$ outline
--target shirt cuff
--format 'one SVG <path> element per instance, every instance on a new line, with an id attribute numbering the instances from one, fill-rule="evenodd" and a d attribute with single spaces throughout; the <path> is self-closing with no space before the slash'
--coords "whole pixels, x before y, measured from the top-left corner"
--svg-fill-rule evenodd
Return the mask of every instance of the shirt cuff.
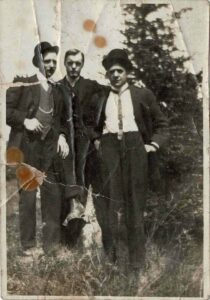
<path id="1" fill-rule="evenodd" d="M 66 135 L 62 132 L 58 135 L 61 136 L 63 136 L 66 140 Z"/>
<path id="2" fill-rule="evenodd" d="M 155 147 L 156 150 L 159 150 L 160 147 L 159 146 L 156 142 L 151 142 L 150 144 Z"/>

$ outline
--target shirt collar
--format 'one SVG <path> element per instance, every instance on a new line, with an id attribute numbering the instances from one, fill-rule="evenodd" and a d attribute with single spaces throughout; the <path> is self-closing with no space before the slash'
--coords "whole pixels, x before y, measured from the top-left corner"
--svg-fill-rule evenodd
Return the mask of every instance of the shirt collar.
<path id="1" fill-rule="evenodd" d="M 51 78 L 47 78 L 39 71 L 38 70 L 37 75 L 36 73 L 39 82 L 46 91 L 49 89 L 49 83 L 53 84 L 51 85 L 55 84 L 55 81 Z"/>
<path id="2" fill-rule="evenodd" d="M 39 71 L 37 73 L 37 77 L 40 82 L 45 81 L 47 82 L 47 78 Z"/>
<path id="3" fill-rule="evenodd" d="M 117 94 L 121 94 L 126 90 L 127 90 L 129 86 L 127 82 L 125 84 L 118 89 L 117 89 L 111 85 L 111 89 L 115 92 L 119 93 Z"/>

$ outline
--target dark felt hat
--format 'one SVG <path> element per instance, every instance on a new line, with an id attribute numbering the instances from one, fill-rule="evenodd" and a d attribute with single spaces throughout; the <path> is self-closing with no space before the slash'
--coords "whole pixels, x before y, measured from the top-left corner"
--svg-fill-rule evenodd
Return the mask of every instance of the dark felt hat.
<path id="1" fill-rule="evenodd" d="M 114 64 L 118 63 L 124 67 L 127 71 L 130 71 L 132 68 L 132 64 L 128 57 L 128 56 L 127 52 L 123 49 L 113 49 L 105 56 L 102 62 L 102 64 L 107 71 L 113 64 Z"/>
<path id="2" fill-rule="evenodd" d="M 34 56 L 32 60 L 34 66 L 38 67 L 42 56 L 45 52 L 55 52 L 57 55 L 59 51 L 59 47 L 57 46 L 53 46 L 49 43 L 45 41 L 43 42 L 41 42 L 35 46 L 34 51 Z"/>

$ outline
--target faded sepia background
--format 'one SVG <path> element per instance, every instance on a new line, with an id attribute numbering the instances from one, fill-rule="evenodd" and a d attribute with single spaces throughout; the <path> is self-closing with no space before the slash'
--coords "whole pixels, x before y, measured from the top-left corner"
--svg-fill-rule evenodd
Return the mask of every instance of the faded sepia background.
<path id="1" fill-rule="evenodd" d="M 124 38 L 121 32 L 124 26 L 124 21 L 122 13 L 122 6 L 119 1 L 103 0 L 67 0 L 63 1 L 55 0 L 26 0 L 28 1 L 18 0 L 12 1 L 4 0 L 0 2 L 0 23 L 1 27 L 0 36 L 1 43 L 0 48 L 0 80 L 5 83 L 11 83 L 15 75 L 32 75 L 36 70 L 31 61 L 33 56 L 34 47 L 40 41 L 48 41 L 53 44 L 60 46 L 60 63 L 54 78 L 59 80 L 65 73 L 63 63 L 64 53 L 71 48 L 77 48 L 85 53 L 85 65 L 82 71 L 83 75 L 96 80 L 102 83 L 106 82 L 104 78 L 104 70 L 101 64 L 102 58 L 107 52 L 113 48 L 124 48 L 123 42 Z M 207 0 L 173 0 L 164 2 L 171 4 L 166 8 L 162 9 L 156 13 L 150 15 L 151 20 L 159 17 L 163 18 L 166 22 L 173 12 L 178 11 L 189 6 L 193 9 L 186 12 L 174 25 L 177 37 L 176 40 L 177 47 L 186 55 L 190 55 L 192 59 L 186 64 L 190 71 L 197 73 L 203 69 L 204 63 L 205 48 L 202 44 L 205 42 L 207 30 L 206 21 L 208 11 L 206 5 L 203 5 Z M 97 24 L 97 32 L 95 33 L 85 31 L 83 27 L 83 22 L 88 19 L 93 19 Z M 105 37 L 107 42 L 107 46 L 103 48 L 96 47 L 93 41 L 96 34 Z M 8 127 L 6 135 L 9 131 Z"/>
<path id="2" fill-rule="evenodd" d="M 101 66 L 101 57 L 111 49 L 123 46 L 122 42 L 124 38 L 120 32 L 123 26 L 122 6 L 120 6 L 120 1 L 100 0 L 65 0 L 61 1 L 55 0 L 27 0 L 29 1 L 18 0 L 12 1 L 5 0 L 0 1 L 1 47 L 0 45 L 1 68 L 1 79 L 6 82 L 11 82 L 15 74 L 32 74 L 35 70 L 31 63 L 31 59 L 33 55 L 34 45 L 41 41 L 46 40 L 54 44 L 61 46 L 61 54 L 60 75 L 63 74 L 63 58 L 65 51 L 72 47 L 82 50 L 86 55 L 86 64 L 83 73 L 89 77 L 103 80 L 103 76 L 99 75 L 104 72 Z M 196 72 L 200 71 L 203 67 L 203 62 L 205 50 L 203 46 L 206 36 L 206 19 L 208 12 L 206 0 L 173 0 L 164 2 L 170 4 L 167 10 L 165 7 L 158 15 L 154 13 L 150 18 L 160 17 L 167 20 L 172 11 L 178 11 L 189 6 L 193 9 L 185 13 L 180 20 L 177 20 L 177 45 L 181 51 L 186 51 L 188 55 L 192 55 L 192 65 Z M 87 19 L 93 19 L 97 24 L 97 34 L 105 37 L 107 41 L 107 47 L 100 49 L 96 47 L 93 42 L 93 34 L 83 30 L 83 22 Z"/>
<path id="3" fill-rule="evenodd" d="M 135 22 L 132 13 L 124 15 L 126 11 L 137 12 L 142 16 L 147 3 L 167 3 L 168 7 L 161 7 L 148 14 L 145 19 L 157 26 L 159 17 L 166 27 L 172 28 L 175 35 L 172 39 L 178 50 L 173 52 L 174 65 L 178 70 L 175 77 L 160 98 L 159 82 L 150 83 L 150 73 L 139 79 L 154 92 L 169 118 L 171 136 L 170 145 L 160 156 L 161 177 L 165 182 L 161 190 L 151 191 L 145 215 L 147 239 L 147 270 L 140 280 L 138 296 L 169 296 L 202 297 L 203 293 L 202 265 L 203 235 L 202 207 L 203 203 L 202 150 L 202 92 L 201 85 L 203 72 L 206 65 L 207 50 L 206 45 L 208 30 L 207 24 L 209 4 L 206 0 L 143 1 L 146 5 L 137 0 L 135 5 L 126 6 L 125 1 L 107 0 L 0 0 L 0 67 L 2 122 L 5 123 L 5 92 L 16 75 L 32 75 L 37 71 L 32 62 L 34 47 L 40 41 L 46 41 L 60 46 L 59 63 L 54 79 L 61 79 L 65 74 L 63 59 L 65 52 L 71 48 L 78 48 L 85 53 L 85 65 L 82 71 L 82 76 L 106 83 L 104 70 L 101 64 L 102 57 L 112 49 L 130 47 L 130 55 L 136 44 L 134 39 L 128 43 L 129 27 L 124 21 Z M 15 295 L 90 295 L 135 296 L 133 288 L 121 274 L 104 261 L 99 248 L 95 247 L 86 251 L 81 244 L 70 252 L 63 251 L 63 256 L 58 259 L 41 257 L 30 260 L 19 258 L 18 201 L 17 185 L 14 174 L 7 172 L 7 195 L 9 199 L 7 207 L 7 259 L 8 281 L 7 287 L 10 294 Z M 94 33 L 84 29 L 84 23 L 88 18 L 97 24 Z M 94 39 L 98 36 L 103 37 L 107 43 L 103 46 L 97 46 Z M 40 211 L 38 209 L 38 239 L 40 239 L 41 231 Z M 190 57 L 179 67 L 177 58 Z M 6 142 L 10 130 L 7 126 L 3 133 Z M 164 84 L 164 70 L 160 76 L 160 84 Z M 146 62 L 142 61 L 143 69 L 148 71 Z M 155 66 L 151 58 L 152 71 L 156 72 Z M 138 27 L 135 27 L 135 38 L 138 38 Z M 166 75 L 171 75 L 170 65 L 166 71 Z M 163 53 L 167 53 L 167 41 L 164 46 Z M 190 109 L 195 103 L 194 116 Z M 97 224 L 93 222 L 91 226 L 97 228 Z M 141 32 L 147 28 L 139 28 Z M 175 94 L 170 96 L 170 90 Z M 137 61 L 137 54 L 133 61 Z M 165 60 L 162 65 L 166 67 Z M 176 107 L 177 102 L 180 106 Z"/>

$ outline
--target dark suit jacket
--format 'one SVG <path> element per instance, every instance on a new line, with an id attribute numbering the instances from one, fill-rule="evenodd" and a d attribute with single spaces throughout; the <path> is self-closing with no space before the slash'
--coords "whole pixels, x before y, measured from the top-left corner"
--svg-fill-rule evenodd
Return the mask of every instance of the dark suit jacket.
<path id="1" fill-rule="evenodd" d="M 11 128 L 9 139 L 8 146 L 9 147 L 13 146 L 22 149 L 22 145 L 26 143 L 26 139 L 29 139 L 31 142 L 35 137 L 36 133 L 27 131 L 24 126 L 24 122 L 25 118 L 33 119 L 35 116 L 39 106 L 40 96 L 40 84 L 38 83 L 38 79 L 36 75 L 29 77 L 16 77 L 13 82 L 20 85 L 18 86 L 11 87 L 7 90 L 6 97 L 6 119 L 7 123 Z M 53 102 L 54 108 L 53 113 L 51 141 L 52 149 L 48 155 L 49 161 L 54 158 L 56 151 L 57 143 L 59 135 L 62 133 L 66 136 L 66 139 L 69 139 L 70 134 L 67 120 L 70 118 L 65 104 L 68 100 L 65 98 L 69 96 L 68 95 L 63 87 L 56 84 L 52 86 L 53 99 L 54 103 Z M 28 161 L 29 165 L 34 162 Z M 24 151 L 27 151 L 25 147 L 24 145 Z"/>
<path id="2" fill-rule="evenodd" d="M 92 97 L 95 94 L 101 91 L 103 86 L 98 83 L 97 81 L 84 78 L 81 76 L 74 86 L 73 90 L 78 98 L 80 104 L 81 112 L 84 113 L 83 109 L 87 103 Z"/>
<path id="3" fill-rule="evenodd" d="M 52 151 L 46 152 L 46 157 L 60 175 L 60 180 L 64 183 L 70 185 L 75 184 L 74 163 L 74 156 L 71 150 L 73 151 L 73 144 L 71 147 L 71 142 L 73 139 L 69 124 L 72 120 L 71 110 L 67 109 L 67 105 L 69 102 L 69 94 L 64 86 L 57 84 L 53 84 L 52 89 L 54 104 L 52 130 L 53 134 L 50 135 L 50 141 Z M 29 133 L 30 137 L 36 134 L 32 132 L 28 133 L 24 126 L 24 122 L 25 118 L 34 118 L 38 109 L 40 97 L 40 87 L 37 76 L 36 75 L 29 77 L 16 77 L 13 82 L 21 85 L 19 86 L 10 87 L 7 91 L 6 96 L 6 119 L 7 123 L 11 128 L 9 139 L 8 147 L 14 146 L 21 149 L 21 145 L 26 143 L 26 138 Z M 61 159 L 60 155 L 57 155 L 57 146 L 58 138 L 61 133 L 65 135 L 70 147 L 70 153 L 65 160 Z M 71 197 L 72 191 L 70 187 L 65 187 L 65 197 Z M 27 148 L 24 145 L 24 152 L 31 149 L 30 143 Z M 33 165 L 34 162 L 26 161 L 28 163 Z M 45 163 L 46 158 L 43 158 L 43 163 Z M 66 168 L 62 167 L 65 163 Z"/>
<path id="4" fill-rule="evenodd" d="M 93 114 L 92 115 L 89 109 L 90 103 L 95 101 L 100 100 L 104 92 L 104 87 L 95 81 L 81 77 L 79 79 L 76 83 L 74 87 L 70 86 L 65 76 L 59 83 L 65 86 L 68 90 L 70 95 L 74 94 L 73 101 L 72 99 L 73 105 L 73 119 L 75 131 L 75 136 L 77 137 L 84 134 L 86 135 L 89 125 L 89 124 L 93 122 L 92 118 Z"/>
<path id="5" fill-rule="evenodd" d="M 11 126 L 11 130 L 9 140 L 9 146 L 13 146 L 20 147 L 23 136 L 23 133 L 25 129 L 23 125 L 25 118 L 34 118 L 38 109 L 40 97 L 40 86 L 38 83 L 38 79 L 36 75 L 29 77 L 16 77 L 13 82 L 16 83 L 20 83 L 20 86 L 11 87 L 7 90 L 6 95 L 6 120 L 8 125 Z M 52 88 L 54 104 L 53 121 L 52 127 L 55 133 L 56 138 L 58 138 L 59 134 L 62 133 L 68 137 L 68 130 L 67 121 L 69 118 L 68 112 L 65 107 L 66 98 L 68 95 L 63 88 L 58 85 L 53 85 Z"/>
<path id="6" fill-rule="evenodd" d="M 167 129 L 168 125 L 168 121 L 164 115 L 161 111 L 157 103 L 154 95 L 149 89 L 143 88 L 139 88 L 132 85 L 129 87 L 134 110 L 135 121 L 138 127 L 139 131 L 142 135 L 145 144 L 149 144 L 153 141 L 157 143 L 161 147 L 167 139 L 168 135 L 168 131 Z M 93 115 L 91 119 L 92 121 L 94 120 L 96 121 L 89 124 L 95 129 L 90 134 L 91 139 L 95 139 L 99 137 L 102 133 L 104 127 L 105 121 L 105 110 L 108 97 L 110 92 L 110 87 L 105 87 L 104 94 L 100 101 L 94 101 L 90 104 L 89 108 Z"/>
<path id="7" fill-rule="evenodd" d="M 167 119 L 161 111 L 157 103 L 154 95 L 149 89 L 143 88 L 139 88 L 132 85 L 128 88 L 130 88 L 131 97 L 133 105 L 135 120 L 142 137 L 145 144 L 150 144 L 152 141 L 157 143 L 160 147 L 164 145 L 168 138 L 168 123 Z M 105 110 L 107 101 L 110 91 L 110 87 L 106 87 L 100 101 L 97 99 L 93 99 L 89 106 L 90 123 L 89 124 L 89 138 L 93 141 L 96 139 L 100 139 L 105 123 Z M 158 157 L 156 152 L 150 152 L 148 155 L 149 177 L 150 189 L 155 190 L 161 189 L 160 188 L 161 183 L 160 178 L 160 174 L 158 164 Z"/>

